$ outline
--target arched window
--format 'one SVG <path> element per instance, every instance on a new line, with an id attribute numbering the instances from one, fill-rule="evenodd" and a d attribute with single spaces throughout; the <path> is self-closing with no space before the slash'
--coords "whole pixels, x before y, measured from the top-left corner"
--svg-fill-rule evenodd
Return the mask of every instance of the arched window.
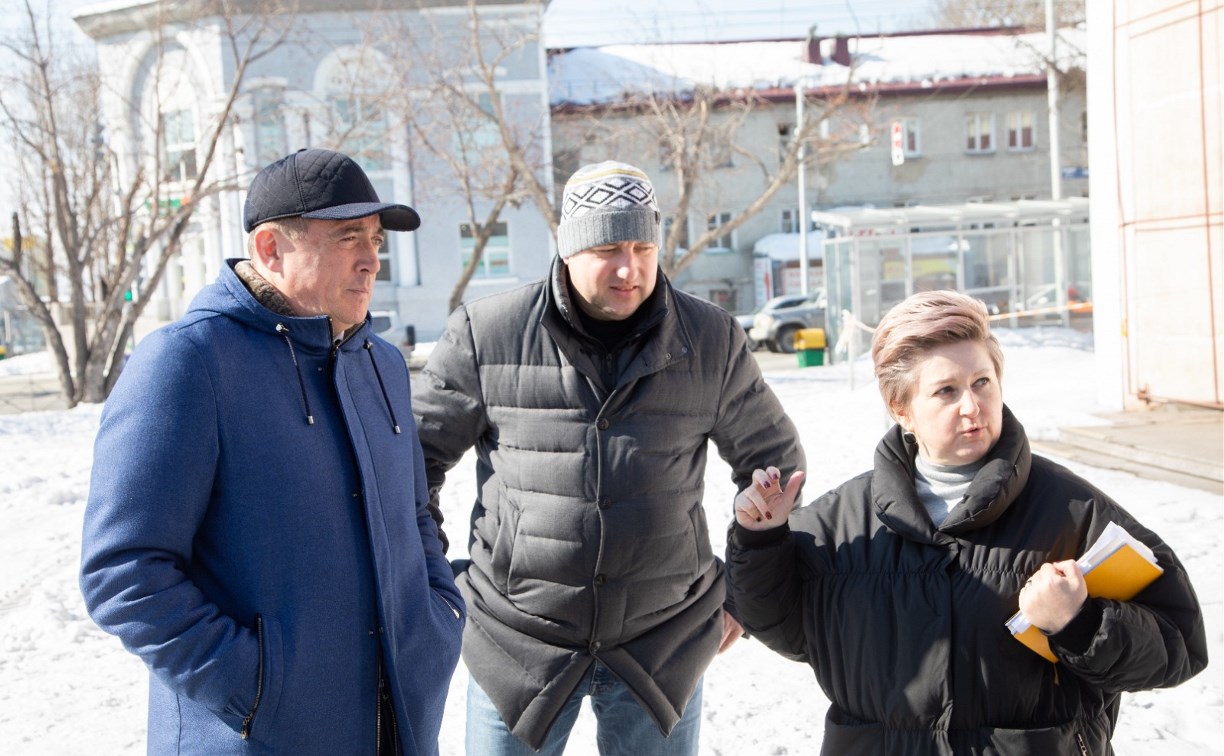
<path id="1" fill-rule="evenodd" d="M 315 89 L 325 107 L 326 128 L 330 133 L 325 138 L 334 148 L 355 158 L 368 173 L 391 169 L 391 143 L 388 137 L 388 112 L 391 108 L 392 91 L 390 85 L 395 79 L 389 60 L 381 53 L 368 47 L 348 47 L 336 50 L 321 62 L 316 72 Z"/>
<path id="2" fill-rule="evenodd" d="M 273 81 L 254 82 L 249 92 L 252 130 L 251 135 L 254 150 L 255 164 L 260 167 L 269 164 L 289 153 L 288 144 L 285 105 L 285 86 L 283 82 Z"/>
<path id="3" fill-rule="evenodd" d="M 186 51 L 180 47 L 171 47 L 159 59 L 151 56 L 145 73 L 142 97 L 142 113 L 146 123 L 143 131 L 157 147 L 156 154 L 151 150 L 146 151 L 146 159 L 155 160 L 160 170 L 155 179 L 163 185 L 163 202 L 175 203 L 179 201 L 198 175 L 197 153 L 202 133 L 202 115 L 199 109 L 199 88 L 191 75 L 193 65 Z"/>
<path id="4" fill-rule="evenodd" d="M 394 104 L 394 83 L 397 79 L 390 61 L 380 52 L 368 46 L 338 48 L 321 61 L 315 75 L 315 94 L 322 105 L 320 117 L 315 121 L 317 143 L 345 153 L 356 160 L 365 170 L 381 199 L 391 202 L 394 198 L 393 160 L 396 154 L 399 140 L 390 129 L 390 114 Z M 397 280 L 392 263 L 397 259 L 396 246 L 400 241 L 396 234 L 389 234 L 380 254 L 380 269 L 376 279 L 383 281 Z M 317 133 L 320 126 L 325 133 Z"/>

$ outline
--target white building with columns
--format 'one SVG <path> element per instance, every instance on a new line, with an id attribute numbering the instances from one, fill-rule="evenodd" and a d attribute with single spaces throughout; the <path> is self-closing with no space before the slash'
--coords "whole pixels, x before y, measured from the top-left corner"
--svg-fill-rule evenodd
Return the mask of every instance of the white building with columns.
<path id="1" fill-rule="evenodd" d="M 224 4 L 175 3 L 164 0 L 119 0 L 81 8 L 73 19 L 95 41 L 104 87 L 106 137 L 125 175 L 150 168 L 156 154 L 170 183 L 163 204 L 198 202 L 180 251 L 168 264 L 146 318 L 160 323 L 180 316 L 199 289 L 216 278 L 224 259 L 246 256 L 242 214 L 246 186 L 261 166 L 306 146 L 337 149 L 357 157 L 383 199 L 412 205 L 422 215 L 422 227 L 414 233 L 388 235 L 371 310 L 395 310 L 424 337 L 436 336 L 445 324 L 451 290 L 459 277 L 471 239 L 464 194 L 447 178 L 443 161 L 421 147 L 394 108 L 413 107 L 414 85 L 424 89 L 429 70 L 470 66 L 470 29 L 479 27 L 487 58 L 499 53 L 495 46 L 509 28 L 517 40 L 537 38 L 543 4 L 482 0 L 472 9 L 464 0 L 303 0 L 279 18 L 267 0 L 233 0 Z M 509 288 L 538 277 L 554 253 L 548 223 L 537 210 L 526 204 L 504 210 L 484 262 L 465 291 L 468 299 Z M 541 45 L 529 43 L 498 60 L 497 87 L 504 109 L 539 134 L 548 156 L 548 106 L 545 53 Z M 185 196 L 204 160 L 210 133 L 238 76 L 242 87 L 212 157 L 206 197 Z M 242 68 L 234 51 L 252 42 L 256 29 L 268 39 L 283 33 L 283 40 Z M 481 218 L 490 203 L 477 198 L 475 212 Z M 549 182 L 553 174 L 545 156 L 540 173 Z M 148 143 L 156 132 L 162 134 L 156 150 Z"/>

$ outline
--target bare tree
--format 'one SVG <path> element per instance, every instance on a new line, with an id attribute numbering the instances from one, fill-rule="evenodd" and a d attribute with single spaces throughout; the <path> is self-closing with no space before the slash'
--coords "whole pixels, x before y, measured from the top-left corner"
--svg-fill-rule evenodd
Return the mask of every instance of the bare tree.
<path id="1" fill-rule="evenodd" d="M 934 11 L 937 24 L 942 28 L 982 28 L 1015 27 L 1030 29 L 1040 29 L 1045 27 L 1045 0 L 936 0 Z M 1055 0 L 1055 18 L 1058 26 L 1066 26 L 1084 22 L 1086 18 L 1086 0 Z"/>
<path id="2" fill-rule="evenodd" d="M 105 400 L 118 377 L 136 320 L 149 303 L 170 259 L 177 253 L 194 213 L 207 199 L 234 185 L 232 171 L 215 160 L 249 66 L 282 43 L 291 15 L 281 5 L 259 4 L 255 15 L 239 15 L 232 0 L 214 0 L 189 10 L 214 28 L 231 57 L 230 82 L 209 122 L 189 131 L 156 103 L 128 103 L 129 111 L 145 114 L 139 138 L 134 139 L 135 165 L 125 165 L 115 144 L 111 144 L 100 98 L 101 82 L 96 65 L 69 61 L 25 0 L 25 37 L 21 42 L 4 44 L 19 64 L 0 85 L 0 124 L 17 146 L 20 206 L 13 214 L 13 259 L 0 262 L 0 270 L 14 278 L 23 301 L 39 324 L 55 362 L 63 394 L 69 405 Z M 169 2 L 148 7 L 148 31 L 157 39 L 158 61 L 163 61 L 169 24 L 193 20 L 182 7 Z M 162 81 L 179 73 L 155 64 L 150 91 L 160 98 Z M 35 291 L 33 270 L 48 278 L 52 287 L 46 300 Z M 27 246 L 46 250 L 43 258 L 33 262 L 23 259 Z M 41 237 L 38 245 L 21 244 L 24 228 Z"/>
<path id="3" fill-rule="evenodd" d="M 660 267 L 671 277 L 686 269 L 719 239 L 727 235 L 764 210 L 782 189 L 793 184 L 800 167 L 825 165 L 864 147 L 862 129 L 872 130 L 872 98 L 851 92 L 852 71 L 843 86 L 807 94 L 809 106 L 803 123 L 794 124 L 784 142 L 762 144 L 747 127 L 751 118 L 777 106 L 766 99 L 762 93 L 748 89 L 725 90 L 702 85 L 685 92 L 627 93 L 614 103 L 571 109 L 569 117 L 584 120 L 582 142 L 600 144 L 624 154 L 656 153 L 672 188 L 667 196 L 660 196 L 666 227 L 678 230 L 665 236 L 660 254 Z M 719 170 L 731 165 L 748 167 L 756 189 L 752 201 L 729 215 L 718 213 L 717 188 L 722 179 Z M 710 219 L 692 239 L 685 239 L 686 222 L 691 217 Z"/>
<path id="4" fill-rule="evenodd" d="M 408 132 L 416 157 L 413 168 L 419 186 L 446 186 L 448 197 L 458 195 L 465 211 L 471 244 L 469 257 L 449 296 L 449 310 L 461 304 L 468 284 L 481 266 L 488 243 L 506 208 L 534 204 L 555 233 L 557 221 L 546 181 L 551 160 L 546 148 L 547 110 L 537 100 L 528 112 L 509 103 L 504 88 L 508 68 L 540 60 L 542 5 L 537 1 L 527 3 L 517 19 L 484 17 L 474 0 L 468 0 L 466 14 L 458 27 L 440 28 L 437 17 L 424 9 L 415 27 L 387 27 L 377 45 L 400 54 L 396 69 L 402 73 L 392 91 L 397 96 L 394 111 Z"/>
<path id="5" fill-rule="evenodd" d="M 583 138 L 607 144 L 624 156 L 663 149 L 662 161 L 678 187 L 665 212 L 672 219 L 708 211 L 702 204 L 719 178 L 715 171 L 729 160 L 751 168 L 761 189 L 750 204 L 682 246 L 678 235 L 665 238 L 659 261 L 667 274 L 682 272 L 717 240 L 758 214 L 794 179 L 801 164 L 820 165 L 863 147 L 860 127 L 871 123 L 871 99 L 851 91 L 852 70 L 845 85 L 812 94 L 808 119 L 793 129 L 784 148 L 756 143 L 744 127 L 753 115 L 772 105 L 756 91 L 699 87 L 688 93 L 629 94 L 613 103 L 580 108 L 554 107 L 551 114 L 515 111 L 503 91 L 508 69 L 538 55 L 540 13 L 513 21 L 484 14 L 469 0 L 463 36 L 418 19 L 414 28 L 382 24 L 382 36 L 371 34 L 370 43 L 401 55 L 394 67 L 401 74 L 388 90 L 387 103 L 402 96 L 397 110 L 410 135 L 411 150 L 430 159 L 413 163 L 417 187 L 434 184 L 460 190 L 471 241 L 467 262 L 451 293 L 449 305 L 452 309 L 462 302 L 466 288 L 482 262 L 486 247 L 506 208 L 534 204 L 555 235 L 558 218 L 552 187 L 566 180 L 560 172 L 549 176 L 550 167 L 563 172 L 569 168 L 561 142 L 550 146 L 546 137 L 550 124 L 582 122 Z M 827 127 L 834 122 L 845 124 L 843 129 Z M 424 20 L 435 20 L 426 10 Z"/>

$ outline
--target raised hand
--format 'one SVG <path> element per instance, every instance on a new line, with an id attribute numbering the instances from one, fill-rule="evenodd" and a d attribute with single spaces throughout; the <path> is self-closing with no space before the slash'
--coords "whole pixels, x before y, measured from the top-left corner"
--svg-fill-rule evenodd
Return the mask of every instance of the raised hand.
<path id="1" fill-rule="evenodd" d="M 753 472 L 753 483 L 738 494 L 735 500 L 735 511 L 736 521 L 745 529 L 761 531 L 776 527 L 785 522 L 793 509 L 805 476 L 803 471 L 794 471 L 784 488 L 781 482 L 781 474 L 777 468 L 771 466 L 764 470 L 758 469 Z"/>

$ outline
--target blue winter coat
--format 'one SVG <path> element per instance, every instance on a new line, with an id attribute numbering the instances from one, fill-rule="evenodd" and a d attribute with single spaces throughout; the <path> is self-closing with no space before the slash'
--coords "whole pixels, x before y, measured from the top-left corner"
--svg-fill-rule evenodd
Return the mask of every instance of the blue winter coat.
<path id="1" fill-rule="evenodd" d="M 231 260 L 216 283 L 200 291 L 185 317 L 141 341 L 102 413 L 84 528 L 81 586 L 91 616 L 145 662 L 151 671 L 148 749 L 150 753 L 374 754 L 380 660 L 391 688 L 402 754 L 435 754 L 445 698 L 459 654 L 465 611 L 429 513 L 422 457 L 410 404 L 409 374 L 398 350 L 363 328 L 334 349 L 328 318 L 280 316 L 257 302 L 233 271 Z"/>

